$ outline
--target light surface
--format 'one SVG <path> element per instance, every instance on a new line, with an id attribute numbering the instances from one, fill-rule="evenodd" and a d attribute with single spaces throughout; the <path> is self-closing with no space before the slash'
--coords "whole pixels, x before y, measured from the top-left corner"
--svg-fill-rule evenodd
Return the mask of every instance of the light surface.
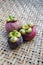
<path id="1" fill-rule="evenodd" d="M 42 63 L 43 59 L 42 61 L 43 57 L 43 39 L 42 35 L 43 27 L 43 0 L 0 0 L 0 22 L 1 20 L 0 25 L 0 65 L 3 65 L 1 64 L 6 65 L 38 65 L 36 64 L 40 65 L 43 65 L 43 61 Z M 15 16 L 15 18 L 16 16 L 18 20 L 19 18 L 20 22 L 21 20 L 20 25 L 28 22 L 29 21 L 33 22 L 36 26 L 37 31 L 37 35 L 36 36 L 33 40 L 34 41 L 28 42 L 25 43 L 27 44 L 23 44 L 15 50 L 13 50 L 9 49 L 9 47 L 7 41 L 7 33 L 5 29 L 5 25 L 6 21 L 5 21 L 7 18 L 9 14 L 10 16 L 10 14 Z"/>

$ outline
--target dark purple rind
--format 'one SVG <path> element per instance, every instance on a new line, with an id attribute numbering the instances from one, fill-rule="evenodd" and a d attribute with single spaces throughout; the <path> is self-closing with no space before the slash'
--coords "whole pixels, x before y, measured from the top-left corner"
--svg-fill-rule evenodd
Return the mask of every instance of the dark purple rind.
<path id="1" fill-rule="evenodd" d="M 19 30 L 21 28 L 20 23 L 20 21 L 16 20 L 16 23 L 15 21 L 11 21 L 6 23 L 6 27 L 5 27 L 8 33 L 14 30 Z"/>
<path id="2" fill-rule="evenodd" d="M 12 43 L 8 37 L 8 43 L 10 47 L 10 48 L 15 49 L 19 46 L 20 46 L 20 45 L 23 41 L 22 35 L 17 42 Z"/>
<path id="3" fill-rule="evenodd" d="M 34 25 L 32 28 L 32 32 L 31 33 L 27 33 L 22 35 L 24 41 L 31 41 L 36 35 L 36 27 Z"/>

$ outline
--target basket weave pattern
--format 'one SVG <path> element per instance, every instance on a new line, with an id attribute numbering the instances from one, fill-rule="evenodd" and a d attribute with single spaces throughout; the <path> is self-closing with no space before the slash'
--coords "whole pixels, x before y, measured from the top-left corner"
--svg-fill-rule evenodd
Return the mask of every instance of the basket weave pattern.
<path id="1" fill-rule="evenodd" d="M 32 0 L 34 1 L 30 0 L 26 1 L 28 0 L 0 0 L 0 65 L 43 65 L 43 34 L 42 36 L 43 32 L 43 11 L 42 13 L 43 9 L 42 11 L 43 7 L 42 8 L 43 5 L 41 4 L 42 3 L 37 0 Z M 6 21 L 5 22 L 6 18 L 10 15 L 13 15 L 18 18 L 16 19 L 19 19 L 21 21 L 20 24 L 20 25 L 26 23 L 28 23 L 30 21 L 34 23 L 36 25 L 37 33 L 36 37 L 30 42 L 22 43 L 17 49 L 13 50 L 10 49 L 7 42 L 7 33 L 5 29 L 5 25 Z"/>

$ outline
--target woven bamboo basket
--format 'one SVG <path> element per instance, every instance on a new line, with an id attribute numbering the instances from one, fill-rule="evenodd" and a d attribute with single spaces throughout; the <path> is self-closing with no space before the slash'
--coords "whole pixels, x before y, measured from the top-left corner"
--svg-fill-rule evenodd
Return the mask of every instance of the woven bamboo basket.
<path id="1" fill-rule="evenodd" d="M 41 0 L 42 1 L 38 0 L 0 0 L 0 65 L 43 65 L 43 1 Z M 30 42 L 26 42 L 21 44 L 17 49 L 13 50 L 9 49 L 9 47 L 7 41 L 7 33 L 5 29 L 6 19 L 9 15 L 13 15 L 22 22 L 19 24 L 23 24 L 26 23 L 30 21 L 34 23 L 36 26 L 37 34 L 35 38 Z"/>

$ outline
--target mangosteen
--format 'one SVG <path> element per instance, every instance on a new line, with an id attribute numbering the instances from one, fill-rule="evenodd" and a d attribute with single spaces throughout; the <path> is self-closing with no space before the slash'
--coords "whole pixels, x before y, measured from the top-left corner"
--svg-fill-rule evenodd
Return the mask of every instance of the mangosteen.
<path id="1" fill-rule="evenodd" d="M 31 41 L 36 35 L 36 28 L 34 24 L 33 26 L 33 24 L 29 22 L 28 24 L 23 24 L 20 30 L 20 32 L 22 35 L 24 41 Z"/>
<path id="2" fill-rule="evenodd" d="M 8 33 L 14 30 L 19 30 L 21 28 L 20 23 L 19 19 L 18 21 L 14 16 L 9 16 L 7 20 L 6 21 L 6 29 Z"/>
<path id="3" fill-rule="evenodd" d="M 20 45 L 23 41 L 21 34 L 21 33 L 16 30 L 15 30 L 11 32 L 10 32 L 8 36 L 8 43 L 10 47 L 10 48 L 15 49 Z"/>

